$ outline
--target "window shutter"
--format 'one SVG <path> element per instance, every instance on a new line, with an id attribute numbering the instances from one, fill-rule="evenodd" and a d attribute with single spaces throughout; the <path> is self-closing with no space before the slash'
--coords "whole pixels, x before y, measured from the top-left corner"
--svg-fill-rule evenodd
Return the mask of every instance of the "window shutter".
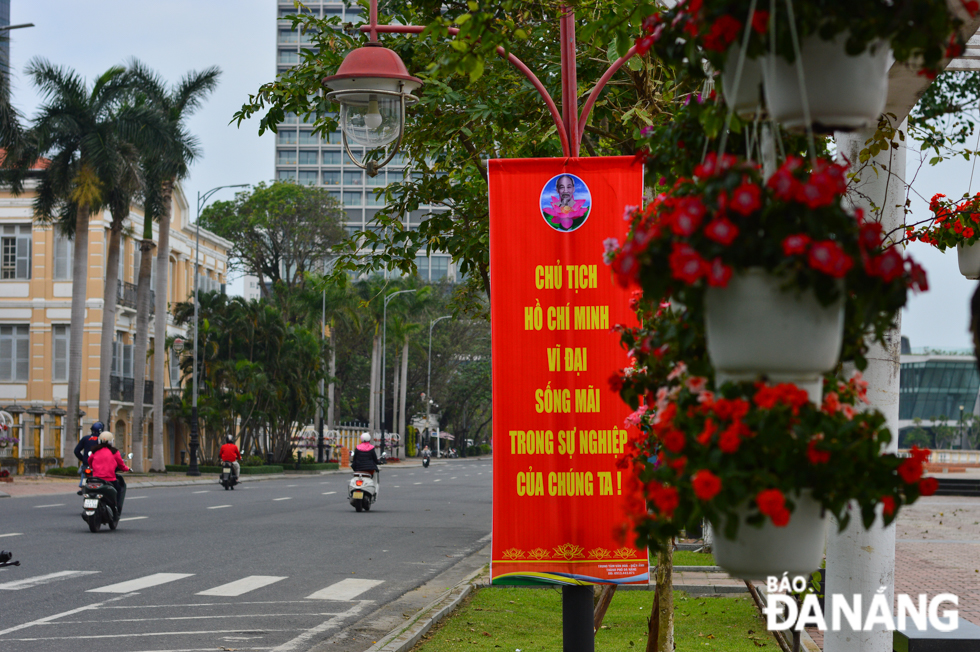
<path id="1" fill-rule="evenodd" d="M 16 376 L 15 380 L 22 381 L 27 381 L 29 377 L 29 326 L 13 327 L 16 334 L 15 339 L 16 367 Z"/>
<path id="2" fill-rule="evenodd" d="M 5 327 L 0 327 L 0 380 L 13 380 L 13 327 L 7 326 Z"/>
<path id="3" fill-rule="evenodd" d="M 123 344 L 123 377 L 128 378 L 134 378 L 133 361 L 133 345 L 127 345 Z"/>
<path id="4" fill-rule="evenodd" d="M 31 233 L 30 226 L 22 226 L 16 241 L 16 279 L 31 279 L 30 263 L 31 257 Z"/>

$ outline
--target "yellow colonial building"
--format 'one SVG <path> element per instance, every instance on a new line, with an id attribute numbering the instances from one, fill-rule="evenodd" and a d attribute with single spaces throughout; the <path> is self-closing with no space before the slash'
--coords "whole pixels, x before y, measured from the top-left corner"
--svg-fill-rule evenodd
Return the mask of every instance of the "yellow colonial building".
<path id="1" fill-rule="evenodd" d="M 50 226 L 33 222 L 33 195 L 30 184 L 20 197 L 0 189 L 0 407 L 14 418 L 13 434 L 21 443 L 0 446 L 0 467 L 14 473 L 39 473 L 50 466 L 75 466 L 72 451 L 79 435 L 62 435 L 67 388 L 72 279 L 73 243 Z M 140 262 L 139 239 L 143 231 L 142 207 L 132 206 L 124 227 L 120 257 L 111 382 L 111 422 L 106 424 L 122 451 L 130 453 L 133 418 L 134 337 L 136 328 L 136 283 Z M 106 254 L 111 220 L 108 211 L 92 216 L 90 226 L 80 409 L 86 414 L 81 420 L 81 431 L 86 433 L 98 417 L 100 349 Z M 174 194 L 170 241 L 168 306 L 188 300 L 194 294 L 195 232 L 187 199 L 179 185 Z M 203 229 L 200 233 L 200 291 L 224 289 L 227 271 L 227 254 L 231 243 Z M 166 463 L 179 463 L 189 449 L 187 441 L 189 429 L 168 416 L 164 429 Z M 152 456 L 152 372 L 152 357 L 146 361 L 144 452 Z M 168 350 L 166 381 L 169 390 L 179 389 L 178 355 Z M 172 315 L 168 314 L 167 334 L 185 336 L 185 329 L 174 325 Z M 156 350 L 153 339 L 155 314 L 151 316 L 148 351 Z M 153 224 L 154 241 L 159 242 L 157 224 Z M 153 280 L 156 276 L 156 254 L 153 250 Z M 190 342 L 183 353 L 190 354 Z"/>

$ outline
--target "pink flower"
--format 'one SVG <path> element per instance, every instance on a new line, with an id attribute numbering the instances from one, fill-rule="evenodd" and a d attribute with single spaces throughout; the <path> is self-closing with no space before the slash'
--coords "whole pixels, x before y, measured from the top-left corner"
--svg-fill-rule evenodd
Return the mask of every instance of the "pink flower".
<path id="1" fill-rule="evenodd" d="M 704 391 L 707 386 L 707 378 L 696 376 L 688 378 L 685 384 L 688 390 L 695 394 L 699 394 Z"/>
<path id="2" fill-rule="evenodd" d="M 588 210 L 585 207 L 586 200 L 582 199 L 574 200 L 574 206 L 561 206 L 559 197 L 553 196 L 551 199 L 551 207 L 543 209 L 543 212 L 557 219 L 557 221 L 563 228 L 567 229 L 571 227 L 575 218 L 584 216 Z"/>
<path id="3" fill-rule="evenodd" d="M 667 377 L 667 380 L 671 381 L 675 380 L 683 375 L 687 373 L 687 368 L 685 362 L 678 362 L 670 373 Z"/>
<path id="4" fill-rule="evenodd" d="M 640 405 L 638 409 L 626 417 L 625 422 L 626 426 L 639 426 L 648 408 L 646 405 Z"/>

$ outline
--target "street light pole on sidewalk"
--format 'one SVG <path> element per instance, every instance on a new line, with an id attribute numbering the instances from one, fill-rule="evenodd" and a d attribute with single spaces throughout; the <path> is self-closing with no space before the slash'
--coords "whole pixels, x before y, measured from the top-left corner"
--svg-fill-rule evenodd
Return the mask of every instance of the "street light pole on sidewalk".
<path id="1" fill-rule="evenodd" d="M 198 335 L 199 313 L 199 279 L 200 229 L 199 221 L 202 208 L 209 198 L 219 190 L 227 188 L 247 187 L 248 183 L 220 186 L 207 191 L 203 195 L 198 190 L 197 199 L 197 218 L 195 223 L 196 239 L 195 246 L 193 335 L 194 339 L 192 371 L 192 404 L 190 450 L 190 460 L 187 473 L 188 476 L 200 476 L 198 465 L 199 437 L 198 404 L 198 355 L 199 339 Z"/>
<path id="2" fill-rule="evenodd" d="M 383 327 L 382 350 L 382 372 L 381 395 L 381 453 L 384 454 L 385 446 L 385 405 L 386 361 L 386 312 L 388 303 L 397 295 L 407 293 L 413 293 L 417 291 L 416 289 L 410 289 L 408 290 L 401 290 L 390 294 L 385 297 L 383 307 Z"/>
<path id="3" fill-rule="evenodd" d="M 431 360 L 432 332 L 434 325 L 440 321 L 451 317 L 451 315 L 446 315 L 430 321 L 429 333 L 428 356 L 427 388 L 426 391 L 426 427 L 429 438 L 431 438 L 430 415 L 432 402 L 431 395 Z M 437 459 L 439 445 L 438 428 L 437 430 Z"/>

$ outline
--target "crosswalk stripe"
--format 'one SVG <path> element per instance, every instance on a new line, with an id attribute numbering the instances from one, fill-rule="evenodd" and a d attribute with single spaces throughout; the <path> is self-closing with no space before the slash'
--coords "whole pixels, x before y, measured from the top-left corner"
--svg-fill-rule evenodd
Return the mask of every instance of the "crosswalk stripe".
<path id="1" fill-rule="evenodd" d="M 132 517 L 120 518 L 120 522 L 131 521 L 147 519 L 149 517 L 145 516 L 134 516 L 136 517 Z"/>
<path id="2" fill-rule="evenodd" d="M 250 576 L 204 591 L 197 593 L 197 595 L 231 597 L 236 597 L 282 580 L 287 579 L 287 577 L 272 576 Z"/>
<path id="3" fill-rule="evenodd" d="M 13 581 L 0 584 L 0 590 L 20 590 L 71 578 L 92 574 L 96 574 L 100 571 L 72 571 L 62 571 Z"/>
<path id="4" fill-rule="evenodd" d="M 278 498 L 274 499 L 274 501 L 278 501 L 289 500 L 292 498 L 290 497 L 280 497 L 282 498 Z"/>
<path id="5" fill-rule="evenodd" d="M 188 577 L 194 576 L 193 574 L 171 573 L 158 573 L 147 576 L 90 590 L 86 592 L 109 593 L 127 593 L 171 582 Z"/>
<path id="6" fill-rule="evenodd" d="M 348 578 L 327 587 L 308 596 L 307 599 L 343 601 L 351 601 L 362 593 L 384 582 L 381 580 L 375 580 Z"/>

